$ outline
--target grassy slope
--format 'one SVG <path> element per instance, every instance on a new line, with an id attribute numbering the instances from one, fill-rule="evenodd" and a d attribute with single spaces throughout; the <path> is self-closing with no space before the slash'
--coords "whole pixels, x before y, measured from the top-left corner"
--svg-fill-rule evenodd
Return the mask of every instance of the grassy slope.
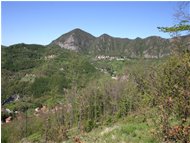
<path id="1" fill-rule="evenodd" d="M 107 125 L 101 126 L 97 128 L 96 128 L 89 133 L 80 134 L 76 134 L 78 133 L 76 129 L 72 129 L 69 133 L 71 135 L 69 140 L 64 143 L 72 143 L 74 142 L 74 138 L 79 138 L 82 142 L 89 143 L 117 143 L 115 142 L 124 143 L 155 143 L 159 142 L 156 139 L 154 134 L 156 129 L 155 129 L 153 121 L 154 118 L 152 113 L 155 112 L 154 109 L 146 109 L 139 111 L 130 114 L 125 117 Z"/>
<path id="2" fill-rule="evenodd" d="M 105 124 L 94 129 L 91 132 L 87 133 L 81 133 L 76 129 L 78 128 L 72 128 L 68 131 L 68 135 L 69 139 L 63 142 L 66 143 L 76 143 L 76 138 L 77 138 L 83 143 L 117 143 L 115 142 L 124 143 L 156 143 L 158 142 L 155 135 L 156 131 L 156 129 L 153 122 L 156 118 L 155 113 L 155 109 L 141 109 L 141 111 L 137 111 L 133 113 L 130 113 L 125 117 L 118 119 L 114 119 L 114 121 L 105 123 Z M 43 122 L 43 118 L 36 117 L 34 118 L 29 120 L 29 124 L 28 128 L 32 128 L 34 130 L 33 131 L 27 138 L 23 138 L 21 142 L 26 141 L 30 143 L 35 142 L 44 142 L 43 137 L 44 139 L 44 135 L 41 133 L 45 126 Z M 18 123 L 16 123 L 18 128 L 13 130 L 11 134 L 15 134 L 10 137 L 15 140 L 22 134 L 20 127 L 24 129 L 21 122 L 15 121 Z M 8 137 L 6 138 L 11 138 L 7 136 L 11 128 L 15 128 L 15 123 L 11 123 L 8 125 L 3 127 L 2 132 L 3 130 L 3 138 Z M 16 133 L 17 137 L 14 136 Z M 38 122 L 35 121 L 38 120 Z"/>

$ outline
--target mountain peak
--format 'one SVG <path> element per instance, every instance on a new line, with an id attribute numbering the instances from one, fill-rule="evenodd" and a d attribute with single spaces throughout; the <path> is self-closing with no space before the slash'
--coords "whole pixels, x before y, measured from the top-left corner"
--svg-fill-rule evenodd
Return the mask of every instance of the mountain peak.
<path id="1" fill-rule="evenodd" d="M 99 36 L 102 37 L 106 37 L 110 38 L 113 37 L 105 33 Z"/>
<path id="2" fill-rule="evenodd" d="M 87 32 L 81 29 L 77 28 L 74 29 L 66 33 L 67 34 L 76 34 L 83 33 L 87 33 Z M 64 35 L 65 35 L 65 34 L 64 33 Z"/>
<path id="3" fill-rule="evenodd" d="M 50 43 L 50 45 L 56 45 L 62 48 L 63 48 L 76 51 L 80 51 L 83 49 L 81 48 L 86 49 L 87 49 L 92 41 L 96 38 L 95 37 L 89 33 L 86 32 L 78 28 L 77 28 L 73 30 L 65 34 L 64 34 L 55 40 Z"/>

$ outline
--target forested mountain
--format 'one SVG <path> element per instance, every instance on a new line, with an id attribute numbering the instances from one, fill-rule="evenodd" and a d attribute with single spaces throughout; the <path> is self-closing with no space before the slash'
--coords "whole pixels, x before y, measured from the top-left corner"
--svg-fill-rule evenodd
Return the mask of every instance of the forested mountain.
<path id="1" fill-rule="evenodd" d="M 141 57 L 150 58 L 158 58 L 169 55 L 171 52 L 172 39 L 166 39 L 156 36 L 151 36 L 143 39 L 139 38 L 134 39 L 122 38 L 116 38 L 106 34 L 104 34 L 98 37 L 95 37 L 88 33 L 82 30 L 78 29 L 75 29 L 65 34 L 64 34 L 57 39 L 50 43 L 50 47 L 52 45 L 56 45 L 62 48 L 68 49 L 80 52 L 89 54 L 98 55 L 103 54 L 101 55 L 118 56 L 126 56 L 132 58 L 137 58 Z M 185 36 L 187 37 L 182 37 L 182 39 L 188 41 L 186 42 L 190 42 L 190 36 Z"/>

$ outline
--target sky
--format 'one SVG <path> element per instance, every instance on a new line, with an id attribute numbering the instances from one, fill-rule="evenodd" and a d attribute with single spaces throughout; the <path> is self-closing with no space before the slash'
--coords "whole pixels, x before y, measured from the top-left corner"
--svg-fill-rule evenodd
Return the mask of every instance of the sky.
<path id="1" fill-rule="evenodd" d="M 171 26 L 175 23 L 173 16 L 177 7 L 177 2 L 167 2 L 163 1 L 157 2 L 90 2 L 48 2 L 22 2 L 15 2 L 7 1 L 1 3 L 1 27 L 2 31 L 1 35 L 2 39 L 1 44 L 7 46 L 19 43 L 35 44 L 39 44 L 46 45 L 63 34 L 72 30 L 76 28 L 79 28 L 97 37 L 105 33 L 115 37 L 127 38 L 134 39 L 137 37 L 145 38 L 152 35 L 160 36 L 164 38 L 169 38 L 169 34 L 160 32 L 156 27 L 163 26 Z"/>

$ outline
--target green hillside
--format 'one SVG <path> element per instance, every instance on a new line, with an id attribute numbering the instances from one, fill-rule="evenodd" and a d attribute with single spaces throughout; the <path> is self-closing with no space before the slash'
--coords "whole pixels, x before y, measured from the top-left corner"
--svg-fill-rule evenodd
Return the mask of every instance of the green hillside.
<path id="1" fill-rule="evenodd" d="M 53 45 L 44 46 L 40 45 L 18 44 L 7 47 L 2 47 L 2 76 L 1 80 L 2 86 L 2 109 L 1 113 L 2 123 L 2 136 L 1 141 L 4 143 L 48 142 L 55 143 L 63 142 L 68 143 L 79 143 L 83 142 L 88 143 L 113 143 L 118 142 L 145 143 L 162 142 L 167 143 L 171 142 L 188 143 L 190 131 L 189 129 L 190 119 L 190 103 L 189 93 L 190 81 L 190 52 L 184 48 L 172 55 L 156 58 L 147 58 L 142 56 L 136 57 L 130 57 L 117 53 L 109 56 L 102 53 L 99 55 L 70 50 Z M 143 47 L 139 47 L 137 53 L 142 54 Z M 138 39 L 141 46 L 141 39 Z M 114 53 L 114 47 L 112 52 Z"/>
<path id="2" fill-rule="evenodd" d="M 43 46 L 37 45 L 33 45 L 19 44 L 17 45 L 11 46 L 7 48 L 2 48 L 2 100 L 3 100 L 14 94 L 19 94 L 22 98 L 27 97 L 40 98 L 44 96 L 48 96 L 52 95 L 56 96 L 61 96 L 65 94 L 63 89 L 71 89 L 72 85 L 76 85 L 78 89 L 84 88 L 89 81 L 97 77 L 99 73 L 90 62 L 86 56 L 70 51 L 54 47 L 55 48 L 48 48 Z"/>

